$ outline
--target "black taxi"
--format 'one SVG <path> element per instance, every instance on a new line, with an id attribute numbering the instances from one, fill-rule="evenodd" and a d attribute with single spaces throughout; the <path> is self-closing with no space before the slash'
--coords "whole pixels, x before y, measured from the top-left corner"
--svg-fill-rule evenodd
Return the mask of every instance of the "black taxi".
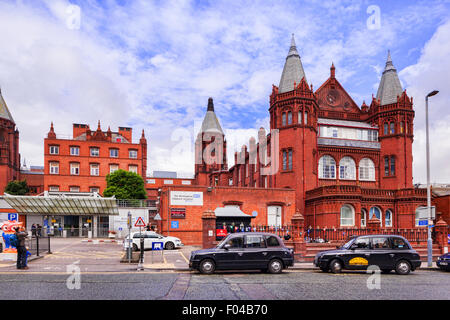
<path id="1" fill-rule="evenodd" d="M 201 273 L 208 274 L 214 273 L 215 270 L 245 270 L 258 269 L 272 273 L 281 273 L 283 269 L 293 265 L 294 261 L 293 250 L 286 247 L 283 242 L 277 235 L 269 233 L 251 232 L 232 233 L 224 239 L 214 248 L 194 251 L 191 253 L 189 265 L 190 269 L 199 270 Z"/>
<path id="2" fill-rule="evenodd" d="M 365 270 L 370 266 L 376 266 L 380 269 L 382 273 L 388 273 L 394 270 L 398 274 L 405 275 L 420 267 L 421 263 L 419 254 L 414 250 L 406 239 L 397 235 L 368 235 L 355 237 L 342 246 L 334 250 L 324 251 L 317 254 L 314 261 L 315 266 L 326 272 L 340 273 L 342 269 L 355 270 Z"/>

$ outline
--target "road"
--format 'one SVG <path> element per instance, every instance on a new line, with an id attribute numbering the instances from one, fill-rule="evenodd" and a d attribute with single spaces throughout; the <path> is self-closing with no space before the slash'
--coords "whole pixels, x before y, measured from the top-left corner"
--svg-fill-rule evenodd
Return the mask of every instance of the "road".
<path id="1" fill-rule="evenodd" d="M 407 276 L 399 276 L 395 274 L 380 275 L 380 289 L 368 289 L 367 284 L 370 275 L 362 272 L 353 272 L 336 275 L 317 271 L 290 271 L 277 275 L 273 275 L 256 272 L 245 272 L 241 273 L 225 272 L 207 276 L 192 272 L 168 272 L 130 271 L 103 273 L 89 272 L 80 274 L 79 289 L 74 288 L 76 282 L 73 274 L 67 286 L 68 280 L 71 275 L 64 272 L 34 272 L 0 273 L 0 299 L 12 299 L 27 300 L 31 299 L 60 300 L 70 300 L 74 299 L 89 300 L 105 299 L 110 300 L 309 300 L 313 299 L 326 300 L 369 300 L 392 299 L 396 300 L 411 299 L 449 299 L 450 273 L 424 270 L 414 272 Z M 14 297 L 7 293 L 11 290 L 15 292 Z"/>

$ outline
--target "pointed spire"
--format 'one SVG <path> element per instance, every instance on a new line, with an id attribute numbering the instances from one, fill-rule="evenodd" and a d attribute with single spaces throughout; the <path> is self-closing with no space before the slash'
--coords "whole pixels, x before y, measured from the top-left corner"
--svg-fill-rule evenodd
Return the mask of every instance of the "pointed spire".
<path id="1" fill-rule="evenodd" d="M 11 122 L 15 123 L 15 122 L 10 112 L 4 99 L 0 87 L 0 118 L 6 119 L 11 121 Z"/>
<path id="2" fill-rule="evenodd" d="M 49 130 L 47 137 L 51 139 L 56 139 L 56 135 L 54 131 L 53 122 L 51 122 L 50 132 Z"/>
<path id="3" fill-rule="evenodd" d="M 218 120 L 214 110 L 213 98 L 210 97 L 208 100 L 208 105 L 206 114 L 202 124 L 201 131 L 202 132 L 218 132 L 222 134 L 223 134 L 223 131 Z"/>
<path id="4" fill-rule="evenodd" d="M 304 77 L 306 81 L 304 70 L 301 61 L 300 56 L 297 50 L 295 41 L 294 34 L 292 34 L 291 43 L 290 47 L 283 70 L 279 86 L 278 92 L 282 93 L 294 90 L 294 82 L 299 84 Z"/>
<path id="5" fill-rule="evenodd" d="M 397 96 L 401 96 L 403 90 L 396 70 L 393 64 L 390 52 L 388 49 L 388 54 L 385 67 L 382 76 L 377 93 L 376 99 L 381 101 L 380 102 L 381 105 L 385 105 L 395 103 L 397 102 Z"/>
<path id="6" fill-rule="evenodd" d="M 330 68 L 330 76 L 331 78 L 335 78 L 335 69 L 334 62 L 332 62 L 332 66 Z"/>
<path id="7" fill-rule="evenodd" d="M 98 119 L 98 126 L 97 131 L 101 131 L 100 119 L 99 121 Z"/>
<path id="8" fill-rule="evenodd" d="M 211 111 L 214 112 L 214 106 L 213 99 L 211 96 L 208 100 L 208 104 L 207 111 Z"/>

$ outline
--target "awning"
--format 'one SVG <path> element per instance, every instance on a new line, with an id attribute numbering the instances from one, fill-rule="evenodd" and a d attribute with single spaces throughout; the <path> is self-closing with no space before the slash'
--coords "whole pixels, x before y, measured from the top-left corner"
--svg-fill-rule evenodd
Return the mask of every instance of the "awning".
<path id="1" fill-rule="evenodd" d="M 249 215 L 246 214 L 236 207 L 219 207 L 215 209 L 215 213 L 216 217 L 225 217 L 244 218 L 254 218 L 253 216 Z"/>
<path id="2" fill-rule="evenodd" d="M 56 196 L 52 195 L 36 196 L 17 196 L 5 194 L 3 198 L 6 202 L 20 214 L 55 215 L 119 215 L 119 214 L 115 197 L 107 198 L 92 196 L 68 197 L 61 195 Z"/>

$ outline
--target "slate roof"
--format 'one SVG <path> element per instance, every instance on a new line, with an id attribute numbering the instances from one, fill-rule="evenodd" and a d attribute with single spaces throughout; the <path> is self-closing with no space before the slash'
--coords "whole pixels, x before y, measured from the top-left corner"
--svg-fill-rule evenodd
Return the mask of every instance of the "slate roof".
<path id="1" fill-rule="evenodd" d="M 218 119 L 214 111 L 214 107 L 213 100 L 214 99 L 210 98 L 208 100 L 208 106 L 206 114 L 202 123 L 201 130 L 201 132 L 205 133 L 208 132 L 218 132 L 222 134 L 224 134 L 224 133 L 221 127 Z"/>
<path id="2" fill-rule="evenodd" d="M 0 90 L 0 118 L 3 118 L 11 121 L 14 123 L 15 123 L 13 118 L 8 108 Z"/>
<path id="3" fill-rule="evenodd" d="M 376 98 L 381 101 L 381 105 L 385 105 L 395 103 L 397 102 L 397 96 L 401 96 L 403 90 L 396 70 L 392 62 L 390 51 L 388 51 L 388 55 L 385 68 L 383 72 L 379 87 L 378 89 Z"/>
<path id="4" fill-rule="evenodd" d="M 294 35 L 292 33 L 291 44 L 286 60 L 279 85 L 278 93 L 282 93 L 287 92 L 294 90 L 294 81 L 298 85 L 304 76 L 306 81 L 305 73 L 301 61 L 300 56 L 297 50 Z"/>

